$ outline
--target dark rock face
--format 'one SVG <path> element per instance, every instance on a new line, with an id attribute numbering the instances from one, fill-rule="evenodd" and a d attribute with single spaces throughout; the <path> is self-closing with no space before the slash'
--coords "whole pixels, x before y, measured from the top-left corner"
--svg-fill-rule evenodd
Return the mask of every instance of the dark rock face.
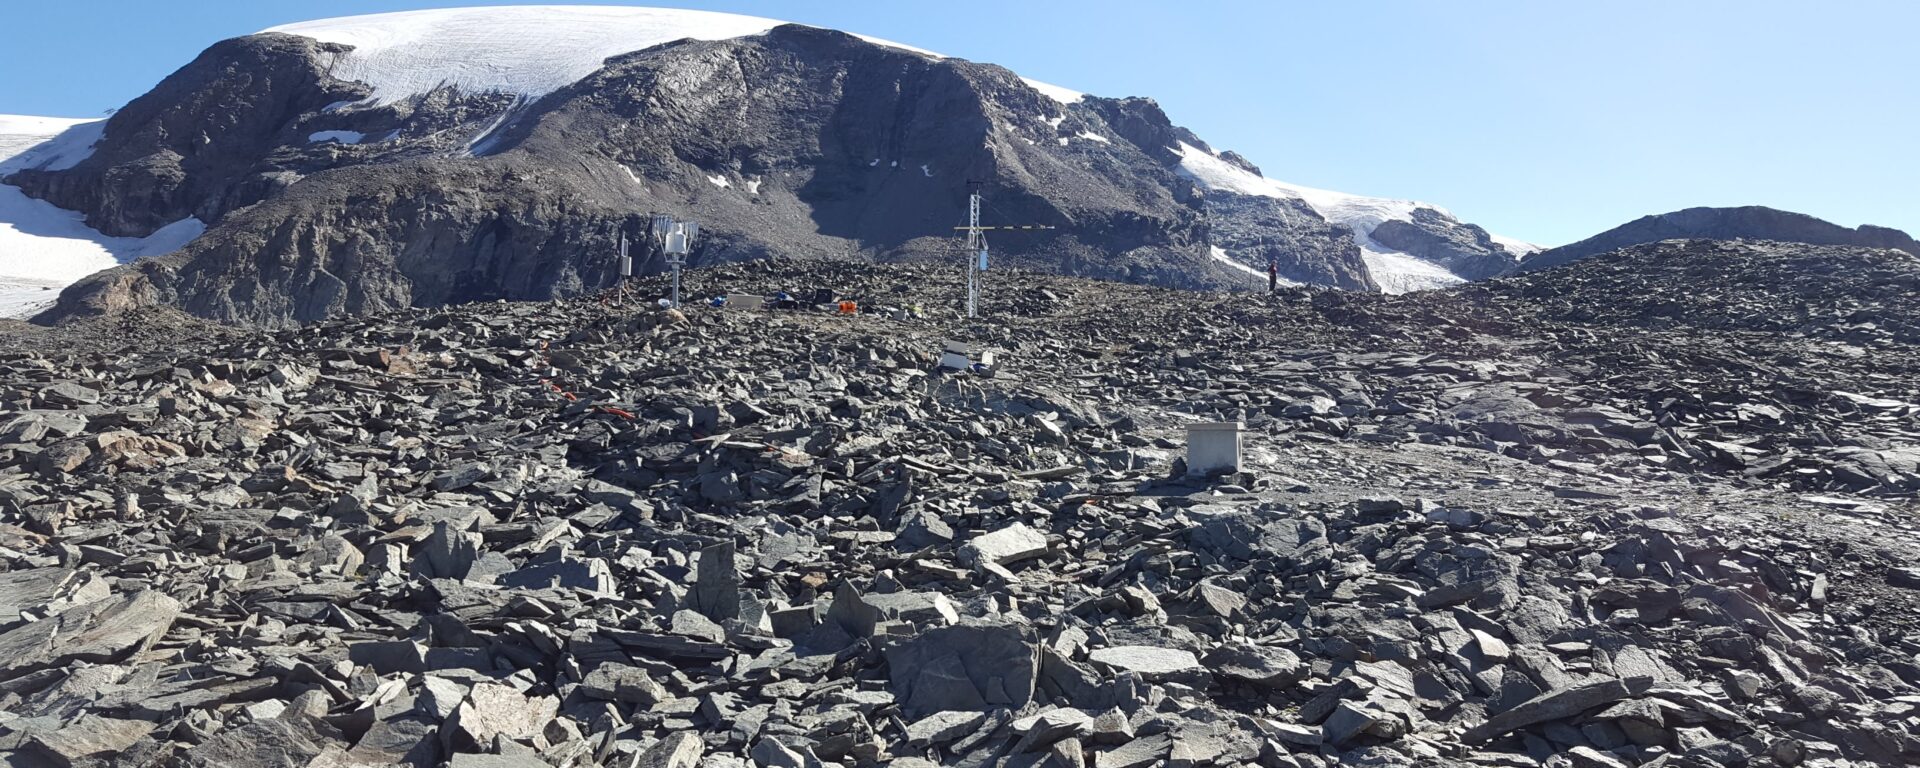
<path id="1" fill-rule="evenodd" d="M 277 34 L 222 43 L 115 118 L 96 154 L 71 172 L 32 172 L 13 178 L 32 193 L 86 212 L 105 230 L 139 235 L 191 213 L 211 224 L 210 233 L 174 255 L 101 273 L 70 289 L 43 320 L 53 321 L 159 302 L 222 321 L 270 324 L 304 323 L 339 314 L 497 298 L 540 300 L 609 286 L 618 236 L 639 237 L 651 210 L 701 220 L 708 233 L 695 264 L 768 257 L 908 259 L 952 256 L 953 226 L 964 219 L 967 180 L 984 180 L 995 222 L 1058 226 L 1058 230 L 995 237 L 1013 255 L 994 264 L 1174 286 L 1225 286 L 1236 277 L 1208 257 L 1206 217 L 1188 182 L 1171 171 L 1169 141 L 1198 139 L 1171 125 L 1151 100 L 1092 100 L 1069 106 L 1051 101 L 1002 68 L 956 60 L 933 60 L 826 30 L 787 25 L 759 36 L 716 42 L 682 41 L 612 59 L 594 76 L 530 104 L 443 90 L 392 105 L 340 105 L 365 89 L 328 79 L 315 63 L 318 44 Z M 369 137 L 361 144 L 308 141 L 319 130 L 353 130 Z M 203 142 L 181 124 L 231 125 Z"/>
<path id="2" fill-rule="evenodd" d="M 1634 245 L 1672 239 L 1754 239 L 1818 245 L 1845 245 L 1875 248 L 1893 248 L 1920 256 L 1920 244 L 1903 231 L 1868 225 L 1850 229 L 1807 215 L 1757 206 L 1725 208 L 1697 207 L 1665 214 L 1647 216 L 1587 239 L 1536 254 L 1519 266 L 1519 271 L 1534 271 L 1562 265 L 1598 254 Z"/>
<path id="3" fill-rule="evenodd" d="M 989 224 L 1050 224 L 1055 230 L 995 234 L 993 265 L 1175 287 L 1247 287 L 1249 277 L 1210 258 L 1214 246 L 1258 271 L 1272 258 L 1288 280 L 1355 290 L 1378 290 L 1348 232 L 1299 202 L 1205 195 L 1180 173 L 1177 145 L 1208 146 L 1146 98 L 1053 101 L 1003 68 L 953 59 L 933 59 L 828 30 L 784 25 L 761 35 L 714 42 L 681 41 L 611 58 L 594 75 L 536 100 L 442 88 L 392 103 L 369 102 L 367 85 L 334 79 L 327 62 L 347 48 L 295 36 L 265 33 L 219 43 L 112 118 L 92 155 L 70 170 L 24 170 L 6 179 L 34 196 L 87 214 L 90 225 L 113 235 L 143 235 L 191 215 L 208 225 L 208 233 L 175 254 L 106 271 L 71 287 L 40 321 L 57 322 L 161 303 L 224 322 L 288 326 L 339 315 L 494 299 L 540 300 L 577 295 L 611 285 L 620 235 L 640 241 L 653 211 L 701 221 L 707 234 L 691 261 L 699 265 L 781 256 L 882 261 L 954 258 L 954 226 L 964 220 L 969 181 L 982 181 Z M 1397 241 L 1481 271 L 1492 269 L 1484 231 L 1423 221 Z M 663 260 L 642 248 L 636 265 L 643 273 L 662 270 Z M 1223 161 L 1258 174 L 1245 158 L 1223 152 Z"/>
<path id="4" fill-rule="evenodd" d="M 328 78 L 317 55 L 334 47 L 305 38 L 270 33 L 221 42 L 110 117 L 94 154 L 67 171 L 26 170 L 9 177 L 8 182 L 63 208 L 88 212 L 88 224 L 109 235 L 142 236 L 189 215 L 213 222 L 226 212 L 263 200 L 276 190 L 268 168 L 256 167 L 260 160 L 280 146 L 291 143 L 300 118 L 336 101 L 364 97 L 364 87 Z"/>
<path id="5" fill-rule="evenodd" d="M 1383 245 L 1439 265 L 1468 280 L 1477 280 L 1497 276 L 1511 270 L 1518 262 L 1517 257 L 1492 240 L 1488 232 L 1477 225 L 1462 223 L 1445 213 L 1431 208 L 1421 207 L 1414 210 L 1411 221 L 1389 220 L 1378 225 L 1370 234 L 1373 239 Z"/>
<path id="6" fill-rule="evenodd" d="M 1269 259 L 1275 260 L 1281 275 L 1295 281 L 1352 290 L 1380 290 L 1368 270 L 1349 227 L 1329 222 L 1303 200 L 1251 196 L 1216 190 L 1205 193 L 1205 205 L 1212 226 L 1212 242 L 1246 264 L 1264 272 Z"/>

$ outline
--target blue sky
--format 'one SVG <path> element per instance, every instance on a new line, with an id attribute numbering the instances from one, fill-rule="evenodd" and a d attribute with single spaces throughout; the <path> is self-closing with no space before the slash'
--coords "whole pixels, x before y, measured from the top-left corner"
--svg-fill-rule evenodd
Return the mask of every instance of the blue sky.
<path id="1" fill-rule="evenodd" d="M 1699 205 L 1761 204 L 1813 214 L 1849 226 L 1872 222 L 1920 234 L 1920 73 L 1911 39 L 1920 26 L 1920 3 L 1897 0 L 1685 0 L 1579 3 L 1512 0 L 1285 2 L 1274 0 L 1159 2 L 845 0 L 833 3 L 762 0 L 683 0 L 656 4 L 753 14 L 854 31 L 1011 68 L 1024 75 L 1103 96 L 1154 96 L 1172 117 L 1219 148 L 1238 150 L 1275 179 L 1344 191 L 1430 201 L 1499 233 L 1548 244 L 1567 243 L 1645 214 Z M 215 0 L 15 0 L 4 10 L 8 31 L 0 48 L 0 113 L 95 116 L 136 96 L 216 40 L 311 18 L 486 2 Z"/>

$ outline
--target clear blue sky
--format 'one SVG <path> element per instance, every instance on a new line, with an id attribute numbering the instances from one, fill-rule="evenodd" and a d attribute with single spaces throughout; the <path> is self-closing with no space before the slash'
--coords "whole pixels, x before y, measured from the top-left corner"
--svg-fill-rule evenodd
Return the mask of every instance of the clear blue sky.
<path id="1" fill-rule="evenodd" d="M 1920 233 L 1920 58 L 1914 53 L 1920 3 L 1909 0 L 1614 0 L 1580 3 L 1549 0 L 1239 1 L 1047 0 L 777 2 L 773 0 L 681 0 L 654 4 L 746 13 L 854 31 L 1011 68 L 1024 75 L 1104 96 L 1146 95 L 1216 147 L 1239 150 L 1275 179 L 1350 192 L 1427 200 L 1502 234 L 1554 245 L 1575 240 L 1645 214 L 1698 205 L 1761 204 L 1808 213 L 1850 226 L 1870 222 Z M 486 2 L 217 0 L 11 0 L 0 50 L 0 113 L 88 116 L 119 106 L 219 39 L 308 18 Z"/>

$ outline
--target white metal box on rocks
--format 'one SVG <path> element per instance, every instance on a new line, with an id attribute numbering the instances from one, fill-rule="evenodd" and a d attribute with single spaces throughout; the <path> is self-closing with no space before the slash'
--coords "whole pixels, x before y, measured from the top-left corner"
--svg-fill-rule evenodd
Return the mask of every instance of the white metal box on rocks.
<path id="1" fill-rule="evenodd" d="M 762 309 L 765 305 L 765 297 L 749 294 L 730 294 L 727 298 L 727 307 L 737 309 Z"/>
<path id="2" fill-rule="evenodd" d="M 1218 474 L 1240 472 L 1242 465 L 1242 435 L 1244 427 L 1240 421 L 1195 423 L 1186 425 L 1187 433 L 1187 468 L 1189 476 L 1206 476 Z"/>
<path id="3" fill-rule="evenodd" d="M 940 367 L 956 370 L 965 370 L 975 363 L 990 367 L 994 365 L 994 353 L 992 349 L 979 348 L 964 342 L 948 340 L 944 342 L 944 349 L 940 362 Z"/>

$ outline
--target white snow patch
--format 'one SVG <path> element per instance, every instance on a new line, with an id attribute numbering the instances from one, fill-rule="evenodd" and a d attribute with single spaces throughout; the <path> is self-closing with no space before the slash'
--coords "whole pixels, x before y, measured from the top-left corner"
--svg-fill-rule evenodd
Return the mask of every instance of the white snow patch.
<path id="1" fill-rule="evenodd" d="M 343 130 L 316 131 L 308 136 L 309 143 L 318 143 L 330 141 L 345 145 L 357 145 L 366 139 L 365 133 Z"/>
<path id="2" fill-rule="evenodd" d="M 105 120 L 95 120 L 7 115 L 0 115 L 0 174 L 26 169 L 35 169 L 56 171 L 70 169 L 91 155 L 94 146 L 103 135 Z"/>
<path id="3" fill-rule="evenodd" d="M 757 195 L 762 181 L 758 179 L 754 179 L 746 182 L 745 188 L 749 195 Z"/>
<path id="4" fill-rule="evenodd" d="M 1386 248 L 1363 236 L 1359 241 L 1363 258 L 1373 279 L 1385 293 L 1396 294 L 1446 287 L 1466 282 L 1466 280 L 1436 265 L 1396 250 Z"/>
<path id="5" fill-rule="evenodd" d="M 880 162 L 880 159 L 876 158 L 869 163 L 869 167 L 877 167 Z"/>
<path id="6" fill-rule="evenodd" d="M 1086 94 L 1058 86 L 1022 77 L 1024 82 L 1052 100 L 1065 104 L 1070 104 L 1080 101 Z"/>
<path id="7" fill-rule="evenodd" d="M 1067 117 L 1066 113 L 1062 113 L 1061 115 L 1043 120 L 1048 124 L 1050 128 L 1057 130 Z"/>
<path id="8" fill-rule="evenodd" d="M 0 318 L 28 318 L 51 307 L 56 301 L 60 291 L 67 284 L 54 281 L 43 281 L 0 278 Z"/>
<path id="9" fill-rule="evenodd" d="M 353 50 L 335 57 L 330 71 L 337 78 L 364 83 L 375 89 L 370 101 L 387 105 L 446 85 L 468 93 L 500 92 L 534 99 L 574 83 L 600 69 L 608 58 L 681 39 L 722 40 L 762 33 L 787 22 L 743 15 L 675 9 L 591 6 L 501 6 L 423 10 L 324 19 L 278 26 L 265 30 L 353 46 Z M 1027 84 L 1056 101 L 1072 104 L 1084 94 L 1028 79 Z M 946 58 L 924 49 L 862 35 L 868 42 L 931 57 Z"/>
<path id="10" fill-rule="evenodd" d="M 628 177 L 636 184 L 644 188 L 645 183 L 641 177 L 629 166 L 622 164 L 620 166 L 625 172 Z"/>
<path id="11" fill-rule="evenodd" d="M 717 174 L 707 177 L 707 180 L 715 186 L 723 189 L 731 187 L 730 181 L 723 175 Z"/>
<path id="12" fill-rule="evenodd" d="M 1070 137 L 1061 137 L 1057 139 L 1059 145 L 1064 147 L 1069 146 L 1070 142 Z"/>
<path id="13" fill-rule="evenodd" d="M 932 178 L 934 175 L 928 164 L 922 164 L 920 167 L 925 177 Z"/>
<path id="14" fill-rule="evenodd" d="M 1500 245 L 1523 261 L 1529 256 L 1547 249 L 1543 246 L 1509 237 L 1489 233 L 1490 237 L 1495 243 Z"/>
<path id="15" fill-rule="evenodd" d="M 184 219 L 143 238 L 105 236 L 85 224 L 83 215 L 31 197 L 12 185 L 0 185 L 0 317 L 19 317 L 41 310 L 57 296 L 57 290 L 91 273 L 140 258 L 175 251 L 203 233 L 205 226 L 195 218 Z M 0 115 L 0 174 L 26 168 L 66 169 L 85 157 L 100 134 L 104 121 Z"/>
<path id="16" fill-rule="evenodd" d="M 1083 131 L 1077 134 L 1078 138 L 1097 142 L 1105 144 L 1111 144 L 1111 140 L 1104 136 L 1095 133 Z"/>
<path id="17" fill-rule="evenodd" d="M 1416 208 L 1427 207 L 1446 213 L 1443 208 L 1413 201 L 1368 197 L 1296 185 L 1265 178 L 1224 161 L 1201 149 L 1182 142 L 1177 150 L 1181 157 L 1181 171 L 1210 188 L 1257 196 L 1302 199 L 1328 220 L 1348 225 L 1358 231 L 1368 232 L 1387 219 L 1409 219 Z"/>

